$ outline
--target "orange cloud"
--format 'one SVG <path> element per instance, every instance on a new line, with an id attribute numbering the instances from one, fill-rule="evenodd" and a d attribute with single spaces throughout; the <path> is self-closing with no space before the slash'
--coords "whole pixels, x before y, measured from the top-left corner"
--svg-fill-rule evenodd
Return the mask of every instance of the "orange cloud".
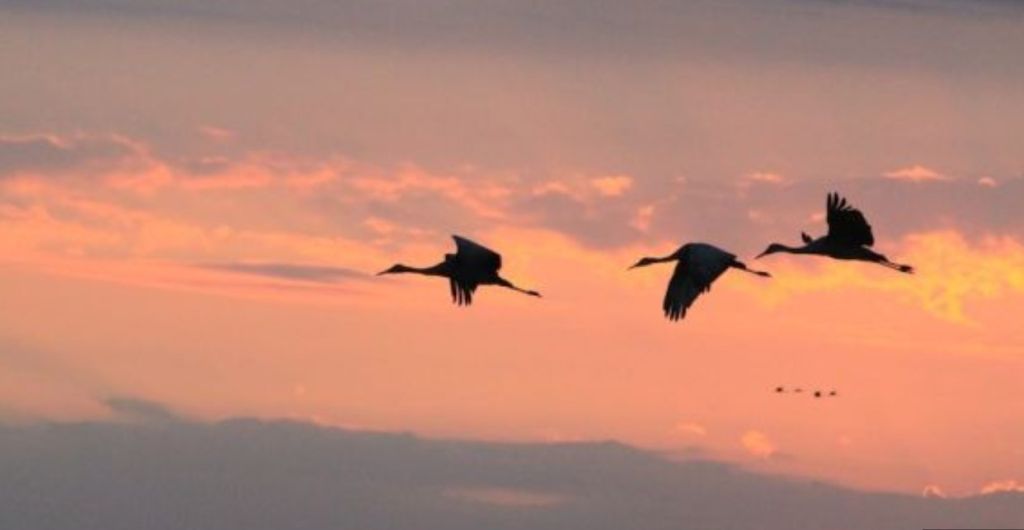
<path id="1" fill-rule="evenodd" d="M 600 195 L 607 197 L 615 197 L 621 195 L 630 189 L 633 185 L 633 179 L 626 175 L 615 175 L 596 178 L 590 180 L 591 185 L 598 191 Z"/>
<path id="2" fill-rule="evenodd" d="M 619 194 L 634 186 L 630 176 L 593 177 L 580 176 L 533 185 L 516 183 L 514 176 L 438 175 L 412 165 L 390 171 L 341 160 L 310 162 L 258 153 L 212 163 L 199 172 L 155 158 L 140 142 L 115 140 L 116 145 L 128 146 L 132 164 L 116 164 L 90 179 L 52 179 L 32 177 L 0 180 L 0 224 L 1 245 L 10 249 L 5 259 L 21 260 L 45 257 L 113 258 L 226 263 L 244 261 L 314 264 L 375 271 L 395 255 L 429 247 L 437 255 L 444 254 L 444 235 L 418 226 L 424 217 L 441 217 L 450 231 L 468 225 L 486 234 L 530 223 L 515 202 L 538 193 L 570 194 L 586 216 L 601 203 L 599 198 Z M 737 280 L 738 287 L 770 303 L 801 293 L 859 289 L 880 292 L 915 301 L 936 316 L 953 322 L 972 323 L 967 307 L 970 302 L 1024 293 L 1024 248 L 1016 239 L 992 237 L 970 242 L 956 230 L 908 235 L 890 256 L 917 266 L 919 273 L 910 277 L 889 273 L 871 265 L 793 258 L 773 258 L 774 281 L 753 285 Z M 618 277 L 623 261 L 633 261 L 637 256 L 579 248 L 572 257 L 616 272 L 608 280 L 617 284 L 629 281 Z M 656 205 L 648 204 L 624 211 L 620 224 L 642 232 L 650 231 Z M 329 185 L 319 197 L 334 199 L 333 210 L 310 208 L 310 190 Z M 61 150 L 77 145 L 74 140 L 44 136 L 31 139 Z M 783 178 L 775 173 L 751 173 L 753 181 L 778 182 Z M 756 209 L 749 212 L 754 221 L 770 220 L 775 211 Z M 276 220 L 272 229 L 265 222 L 267 204 L 274 204 Z M 564 254 L 564 245 L 574 239 L 567 235 L 549 254 Z M 541 226 L 530 235 L 551 234 L 556 230 Z M 367 207 L 377 202 L 393 205 L 383 209 Z M 333 223 L 331 215 L 347 215 L 351 217 Z M 545 255 L 537 249 L 528 249 L 531 255 Z M 639 254 L 639 248 L 621 249 Z"/>
<path id="3" fill-rule="evenodd" d="M 795 259 L 774 265 L 776 280 L 758 290 L 760 296 L 772 298 L 804 292 L 850 289 L 865 289 L 889 293 L 913 299 L 929 312 L 948 321 L 968 324 L 972 322 L 965 308 L 970 301 L 1024 294 L 1024 245 L 1010 237 L 987 237 L 975 242 L 968 242 L 962 234 L 952 230 L 909 235 L 901 242 L 899 252 L 889 252 L 891 258 L 914 265 L 916 269 L 913 276 L 887 273 L 874 265 L 823 260 L 813 261 L 819 267 L 815 273 L 806 268 L 808 257 L 797 268 Z"/>
<path id="4" fill-rule="evenodd" d="M 740 440 L 743 447 L 747 452 L 756 457 L 762 459 L 768 459 L 777 454 L 777 448 L 773 441 L 765 434 L 757 430 L 749 430 L 743 434 Z"/>
<path id="5" fill-rule="evenodd" d="M 980 490 L 981 494 L 988 494 L 1002 492 L 1020 492 L 1024 493 L 1024 484 L 1014 479 L 1007 479 L 1005 480 L 993 481 L 983 486 Z"/>
<path id="6" fill-rule="evenodd" d="M 773 187 L 782 186 L 788 183 L 787 179 L 783 175 L 779 173 L 768 171 L 755 171 L 743 175 L 739 178 L 736 184 L 736 189 L 741 196 L 747 195 L 754 186 L 769 186 Z"/>

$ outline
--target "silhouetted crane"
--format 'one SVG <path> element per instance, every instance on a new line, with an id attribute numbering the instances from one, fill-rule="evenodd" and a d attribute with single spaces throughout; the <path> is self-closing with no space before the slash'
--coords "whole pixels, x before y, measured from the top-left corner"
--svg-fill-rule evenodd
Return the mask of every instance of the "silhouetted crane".
<path id="1" fill-rule="evenodd" d="M 756 258 L 779 252 L 820 255 L 843 260 L 856 260 L 872 262 L 906 273 L 913 273 L 913 267 L 891 262 L 887 257 L 868 248 L 874 244 L 874 238 L 871 227 L 861 212 L 848 204 L 845 198 L 840 197 L 837 193 L 829 193 L 827 200 L 827 213 L 828 233 L 824 236 L 814 239 L 805 233 L 800 233 L 805 246 L 799 247 L 790 247 L 774 242 Z"/>
<path id="2" fill-rule="evenodd" d="M 536 291 L 519 288 L 497 274 L 502 265 L 502 257 L 492 250 L 461 236 L 453 235 L 457 249 L 455 254 L 445 254 L 444 261 L 430 267 L 420 268 L 399 264 L 377 274 L 415 273 L 430 276 L 439 276 L 448 278 L 453 302 L 459 305 L 471 305 L 473 294 L 479 285 L 499 285 L 532 296 L 542 296 Z"/>
<path id="3" fill-rule="evenodd" d="M 684 317 L 687 310 L 699 295 L 709 290 L 712 283 L 729 268 L 736 268 L 759 276 L 770 277 L 769 273 L 750 269 L 743 263 L 737 260 L 735 255 L 705 243 L 690 243 L 684 245 L 675 252 L 665 257 L 644 257 L 629 269 L 670 261 L 678 261 L 668 286 L 663 303 L 664 313 L 669 320 L 676 321 Z"/>

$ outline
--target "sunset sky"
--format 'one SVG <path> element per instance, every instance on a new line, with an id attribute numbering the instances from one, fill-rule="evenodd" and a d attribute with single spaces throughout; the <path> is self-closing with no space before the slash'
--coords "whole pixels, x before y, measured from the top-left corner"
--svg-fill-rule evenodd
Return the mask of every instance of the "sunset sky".
<path id="1" fill-rule="evenodd" d="M 105 419 L 111 396 L 152 401 L 198 421 L 245 417 L 304 419 L 326 425 L 478 440 L 615 440 L 683 459 L 704 458 L 872 490 L 961 495 L 1024 487 L 1024 62 L 1024 3 L 998 0 L 709 0 L 689 2 L 355 0 L 351 2 L 207 0 L 0 0 L 0 358 L 0 422 Z M 800 231 L 823 235 L 826 192 L 841 191 L 872 222 L 879 251 L 918 270 L 912 277 L 871 265 L 805 257 L 752 258 L 772 242 L 798 244 Z M 773 273 L 773 280 L 726 273 L 678 324 L 665 321 L 660 308 L 671 265 L 626 271 L 640 256 L 668 254 L 687 241 L 712 242 Z M 455 307 L 441 278 L 374 276 L 395 262 L 431 266 L 454 248 L 451 233 L 472 238 L 503 253 L 505 277 L 544 294 L 542 300 L 483 286 L 470 308 Z M 838 399 L 775 394 L 776 385 L 839 391 Z"/>

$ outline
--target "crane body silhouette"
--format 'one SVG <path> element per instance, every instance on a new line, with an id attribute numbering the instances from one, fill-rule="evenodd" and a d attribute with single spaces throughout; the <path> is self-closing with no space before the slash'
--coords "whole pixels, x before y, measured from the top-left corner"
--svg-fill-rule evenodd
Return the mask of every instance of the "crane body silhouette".
<path id="1" fill-rule="evenodd" d="M 410 273 L 448 278 L 452 300 L 458 305 L 471 305 L 476 288 L 482 285 L 496 285 L 537 297 L 542 296 L 537 291 L 520 288 L 497 274 L 502 265 L 501 255 L 486 247 L 461 236 L 453 235 L 457 250 L 454 254 L 445 254 L 444 261 L 429 267 L 414 267 L 402 264 L 397 264 L 377 275 Z"/>
<path id="2" fill-rule="evenodd" d="M 805 246 L 799 247 L 792 247 L 774 242 L 756 258 L 775 253 L 782 252 L 794 254 L 809 254 L 825 256 L 842 260 L 853 260 L 871 262 L 905 273 L 913 273 L 913 266 L 892 262 L 884 255 L 869 248 L 875 243 L 871 227 L 862 213 L 848 204 L 847 200 L 836 193 L 829 193 L 827 200 L 827 223 L 829 228 L 827 234 L 815 239 L 805 233 L 800 233 Z"/>
<path id="3" fill-rule="evenodd" d="M 711 284 L 729 268 L 734 268 L 765 277 L 770 277 L 770 273 L 750 269 L 742 262 L 737 260 L 735 255 L 707 243 L 688 243 L 679 248 L 676 252 L 663 257 L 645 257 L 629 268 L 642 267 L 658 263 L 673 261 L 677 262 L 674 272 L 670 280 L 663 302 L 664 315 L 670 320 L 677 321 L 684 317 L 688 309 L 701 294 L 710 290 Z"/>

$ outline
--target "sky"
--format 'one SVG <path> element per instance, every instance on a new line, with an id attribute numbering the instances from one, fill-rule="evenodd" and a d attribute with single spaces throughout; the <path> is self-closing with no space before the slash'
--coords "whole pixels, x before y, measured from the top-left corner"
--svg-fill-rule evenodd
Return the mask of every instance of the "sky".
<path id="1" fill-rule="evenodd" d="M 0 1 L 0 195 L 0 418 L 10 425 L 109 420 L 112 395 L 160 404 L 203 423 L 238 417 L 283 418 L 329 426 L 484 441 L 559 442 L 611 439 L 678 460 L 707 459 L 757 472 L 809 478 L 872 491 L 958 496 L 1024 488 L 1024 332 L 1018 322 L 1024 306 L 1024 151 L 1023 4 L 1007 0 L 870 1 L 810 0 L 660 2 L 366 1 Z M 770 242 L 798 243 L 799 233 L 824 234 L 825 194 L 840 190 L 872 222 L 879 252 L 917 267 L 912 277 L 867 264 L 775 255 L 756 261 L 773 279 L 726 273 L 679 324 L 666 322 L 659 309 L 671 266 L 626 271 L 640 256 L 669 254 L 685 241 L 709 241 L 752 261 Z M 470 309 L 453 306 L 442 279 L 374 276 L 394 262 L 431 266 L 453 249 L 452 234 L 468 236 L 503 253 L 505 277 L 544 294 L 542 300 L 484 287 Z M 773 394 L 777 385 L 838 391 L 836 399 Z"/>

